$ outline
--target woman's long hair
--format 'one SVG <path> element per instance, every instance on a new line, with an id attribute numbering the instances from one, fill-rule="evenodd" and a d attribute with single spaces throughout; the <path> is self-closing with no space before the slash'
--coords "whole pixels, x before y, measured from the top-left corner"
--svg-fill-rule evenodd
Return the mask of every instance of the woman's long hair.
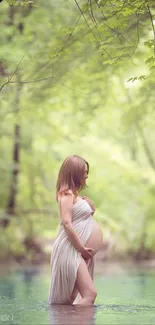
<path id="1" fill-rule="evenodd" d="M 58 198 L 58 193 L 61 193 L 67 190 L 72 190 L 72 191 L 75 195 L 84 188 L 87 187 L 86 183 L 84 182 L 85 164 L 87 164 L 88 170 L 88 174 L 89 172 L 89 165 L 87 161 L 83 158 L 77 155 L 74 155 L 67 157 L 62 164 L 59 171 L 56 187 L 56 201 Z"/>

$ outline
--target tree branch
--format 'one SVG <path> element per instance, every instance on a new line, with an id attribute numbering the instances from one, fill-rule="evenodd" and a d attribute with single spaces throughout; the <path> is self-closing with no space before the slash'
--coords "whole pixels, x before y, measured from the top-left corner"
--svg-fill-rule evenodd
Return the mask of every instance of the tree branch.
<path id="1" fill-rule="evenodd" d="M 86 93 L 82 93 L 84 92 L 79 91 L 67 86 L 63 83 L 59 81 L 53 76 L 45 77 L 46 78 L 41 78 L 33 80 L 25 81 L 11 81 L 13 77 L 16 73 L 17 72 L 20 65 L 24 57 L 23 57 L 17 65 L 17 66 L 10 78 L 9 77 L 8 81 L 3 84 L 0 88 L 0 93 L 4 87 L 5 86 L 8 84 L 26 84 L 38 82 L 52 79 L 55 79 L 55 81 L 64 87 L 68 89 L 78 93 L 81 94 L 85 95 L 89 95 L 93 92 Z"/>
<path id="2" fill-rule="evenodd" d="M 103 21 L 104 25 L 107 27 L 120 38 L 126 41 L 131 44 L 132 43 L 117 31 L 110 26 L 109 25 L 108 19 L 103 12 L 102 10 L 101 13 L 103 17 L 107 22 L 107 23 Z M 98 0 L 95 0 L 95 2 L 98 8 L 101 8 L 97 1 Z"/>
<path id="3" fill-rule="evenodd" d="M 5 86 L 10 83 L 14 83 L 12 82 L 11 81 L 13 77 L 16 73 L 20 65 L 24 58 L 24 56 L 17 65 L 14 71 L 10 77 L 9 79 L 8 77 L 8 81 L 3 84 L 0 88 L 0 93 L 4 87 Z"/>
<path id="4" fill-rule="evenodd" d="M 150 18 L 152 27 L 153 34 L 154 40 L 154 57 L 155 55 L 155 29 L 153 21 L 153 19 L 149 5 L 147 4 L 147 6 Z M 147 1 L 145 2 L 147 3 Z"/>
<path id="5" fill-rule="evenodd" d="M 74 0 L 80 12 L 83 17 L 85 22 L 91 33 L 94 37 L 97 43 L 100 44 L 97 38 L 96 37 L 96 36 L 89 25 L 86 18 L 85 17 L 85 16 L 82 10 L 77 1 L 78 0 Z"/>

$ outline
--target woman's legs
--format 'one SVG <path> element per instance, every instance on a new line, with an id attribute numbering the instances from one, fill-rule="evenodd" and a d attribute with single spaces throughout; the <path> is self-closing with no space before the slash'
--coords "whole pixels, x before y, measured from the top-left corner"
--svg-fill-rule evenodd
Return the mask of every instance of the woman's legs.
<path id="1" fill-rule="evenodd" d="M 89 273 L 85 260 L 82 257 L 82 260 L 80 264 L 77 272 L 77 276 L 74 288 L 72 295 L 72 298 L 75 299 L 78 292 L 78 290 L 82 298 L 77 304 L 80 305 L 93 305 L 94 302 L 96 298 L 97 294 L 96 290 L 94 286 L 93 281 Z M 73 299 L 72 301 L 74 301 Z"/>
<path id="2" fill-rule="evenodd" d="M 75 280 L 75 283 L 73 291 L 71 297 L 71 303 L 72 305 L 79 291 L 78 290 L 77 283 Z"/>

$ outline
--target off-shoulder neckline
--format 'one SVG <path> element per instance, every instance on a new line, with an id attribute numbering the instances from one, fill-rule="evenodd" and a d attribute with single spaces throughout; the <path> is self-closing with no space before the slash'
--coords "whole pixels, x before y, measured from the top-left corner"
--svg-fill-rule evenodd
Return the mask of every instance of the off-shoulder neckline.
<path id="1" fill-rule="evenodd" d="M 78 201 L 73 204 L 73 207 L 76 205 L 80 202 L 85 201 L 84 199 L 80 198 Z"/>

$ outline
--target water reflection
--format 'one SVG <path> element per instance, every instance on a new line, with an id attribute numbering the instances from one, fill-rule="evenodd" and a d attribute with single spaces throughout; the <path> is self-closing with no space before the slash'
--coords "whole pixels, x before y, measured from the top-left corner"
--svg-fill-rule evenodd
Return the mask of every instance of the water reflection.
<path id="1" fill-rule="evenodd" d="M 49 306 L 47 302 L 49 286 L 49 274 L 42 272 L 41 268 L 37 270 L 30 268 L 26 268 L 9 274 L 6 272 L 0 276 L 0 324 L 8 324 L 7 319 L 9 320 L 9 324 L 13 324 L 56 325 L 96 325 L 103 324 L 107 325 L 114 324 L 116 325 L 121 324 L 125 325 L 134 324 L 155 324 L 155 276 L 154 271 L 134 274 L 123 274 L 115 276 L 107 275 L 106 276 L 98 275 L 95 278 L 95 284 L 98 294 L 95 306 L 85 307 L 75 305 L 71 306 L 65 305 L 55 305 Z M 12 316 L 14 321 L 10 322 Z"/>
<path id="2" fill-rule="evenodd" d="M 23 283 L 23 288 L 25 297 L 28 297 L 32 292 L 32 288 L 34 284 L 34 280 L 37 275 L 39 275 L 39 270 L 35 269 L 26 269 L 22 271 L 21 275 L 21 279 Z"/>
<path id="3" fill-rule="evenodd" d="M 66 305 L 53 305 L 49 306 L 49 324 L 52 325 L 69 325 L 67 324 L 74 325 L 78 325 L 76 324 L 85 325 L 95 325 L 95 316 L 96 310 L 95 306 L 82 306 L 72 305 L 74 306 Z"/>

